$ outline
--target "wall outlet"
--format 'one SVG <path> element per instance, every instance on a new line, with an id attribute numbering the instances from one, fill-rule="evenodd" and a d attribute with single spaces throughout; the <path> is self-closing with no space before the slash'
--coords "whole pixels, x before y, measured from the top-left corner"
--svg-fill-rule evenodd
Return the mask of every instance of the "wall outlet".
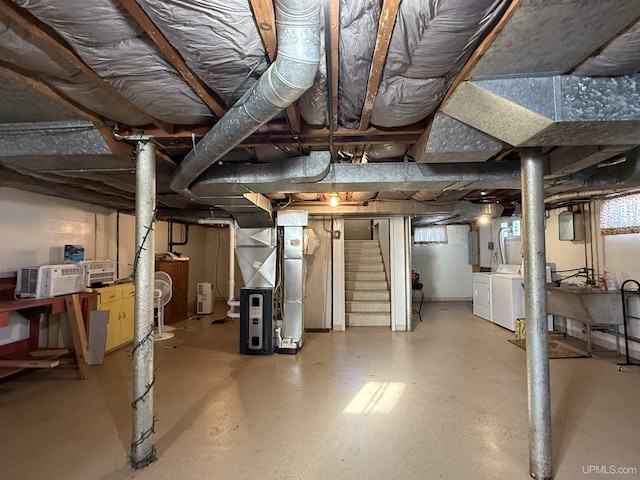
<path id="1" fill-rule="evenodd" d="M 490 241 L 489 243 L 488 241 L 488 250 L 493 250 L 494 248 L 494 242 Z"/>
<path id="2" fill-rule="evenodd" d="M 334 231 L 333 232 L 333 239 L 338 240 L 341 238 L 341 232 L 340 230 L 336 230 Z"/>

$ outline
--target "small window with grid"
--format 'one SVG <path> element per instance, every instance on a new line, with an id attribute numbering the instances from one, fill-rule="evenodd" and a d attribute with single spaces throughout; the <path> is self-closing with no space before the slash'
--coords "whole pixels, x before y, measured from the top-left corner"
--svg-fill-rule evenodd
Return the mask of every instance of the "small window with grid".
<path id="1" fill-rule="evenodd" d="M 600 217 L 600 229 L 602 235 L 613 235 L 635 233 L 640 233 L 640 193 L 620 196 L 603 200 L 601 204 Z"/>
<path id="2" fill-rule="evenodd" d="M 443 225 L 432 226 L 416 227 L 414 230 L 414 244 L 448 244 L 447 227 Z"/>

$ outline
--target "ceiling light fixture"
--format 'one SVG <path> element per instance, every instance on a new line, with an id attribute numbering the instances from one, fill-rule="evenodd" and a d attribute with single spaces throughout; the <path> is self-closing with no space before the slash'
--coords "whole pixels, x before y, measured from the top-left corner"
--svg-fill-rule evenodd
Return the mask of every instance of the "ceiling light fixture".
<path id="1" fill-rule="evenodd" d="M 332 192 L 334 193 L 330 193 L 330 198 L 329 205 L 332 207 L 337 207 L 339 202 L 338 193 Z"/>

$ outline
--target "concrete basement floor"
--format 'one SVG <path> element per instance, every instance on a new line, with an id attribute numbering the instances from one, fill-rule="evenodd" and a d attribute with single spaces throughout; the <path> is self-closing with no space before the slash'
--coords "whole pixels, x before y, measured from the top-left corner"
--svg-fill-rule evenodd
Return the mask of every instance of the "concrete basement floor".
<path id="1" fill-rule="evenodd" d="M 469 302 L 450 303 L 426 303 L 415 332 L 393 332 L 381 327 L 361 327 L 334 333 L 307 333 L 305 346 L 296 356 L 280 355 L 262 357 L 238 355 L 238 323 L 211 325 L 210 320 L 223 314 L 180 322 L 174 339 L 156 344 L 155 414 L 158 461 L 136 472 L 128 464 L 132 417 L 131 403 L 131 347 L 125 347 L 106 356 L 104 365 L 91 367 L 89 380 L 77 380 L 77 370 L 60 368 L 25 373 L 0 382 L 0 477 L 12 480 L 226 479 L 528 479 L 528 442 L 525 352 L 506 341 L 514 334 L 472 315 Z M 640 478 L 640 368 L 629 367 L 619 372 L 611 355 L 596 359 L 587 358 L 551 360 L 554 469 L 556 479 Z M 625 467 L 624 475 L 614 476 L 593 467 Z"/>

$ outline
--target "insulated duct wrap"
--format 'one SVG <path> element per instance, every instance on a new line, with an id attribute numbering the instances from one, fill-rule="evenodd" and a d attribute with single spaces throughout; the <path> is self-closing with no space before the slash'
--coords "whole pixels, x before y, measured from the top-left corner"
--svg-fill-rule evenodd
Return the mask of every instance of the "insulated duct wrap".
<path id="1" fill-rule="evenodd" d="M 196 178 L 244 139 L 296 100 L 313 84 L 320 59 L 319 13 L 320 2 L 316 0 L 278 0 L 276 4 L 276 21 L 278 28 L 278 52 L 276 60 L 267 70 L 257 83 L 250 89 L 200 141 L 181 163 L 171 183 L 171 189 L 187 196 L 194 196 L 189 189 Z"/>
<path id="2" fill-rule="evenodd" d="M 375 1 L 347 0 L 340 0 L 340 7 L 339 74 L 339 123 L 348 128 L 358 129 L 364 104 L 373 54 L 374 52 L 381 9 L 381 2 Z"/>
<path id="3" fill-rule="evenodd" d="M 108 0 L 86 0 L 80 5 L 76 2 L 53 2 L 46 0 L 13 0 L 18 4 L 60 34 L 76 52 L 95 72 L 123 94 L 135 106 L 157 118 L 173 124 L 188 124 L 207 123 L 212 120 L 212 113 L 174 69 L 165 61 L 156 47 L 146 36 L 141 29 L 122 7 Z M 164 102 L 158 102 L 157 98 L 163 98 Z M 93 22 L 98 17 L 101 22 Z M 75 22 L 68 22 L 71 17 Z"/>
<path id="4" fill-rule="evenodd" d="M 259 79 L 269 65 L 250 6 L 250 2 L 230 2 L 226 0 L 191 0 L 187 2 L 183 0 L 139 0 L 138 2 L 167 39 L 177 48 L 187 64 L 198 77 L 220 96 L 227 105 L 232 105 Z"/>
<path id="5" fill-rule="evenodd" d="M 59 91 L 69 98 L 90 110 L 110 119 L 133 126 L 143 125 L 149 123 L 144 117 L 131 112 L 126 107 L 121 105 L 122 101 L 103 89 L 92 79 L 74 67 L 64 65 L 58 62 L 47 53 L 30 42 L 26 33 L 16 29 L 11 25 L 10 21 L 0 14 L 0 59 L 8 63 L 30 72 L 39 77 L 52 88 Z"/>
<path id="6" fill-rule="evenodd" d="M 304 93 L 296 103 L 300 115 L 309 125 L 318 126 L 324 126 L 328 125 L 327 106 L 328 91 L 327 88 L 327 70 L 325 50 L 324 31 L 323 25 L 324 25 L 322 10 L 321 10 L 320 47 L 321 52 L 319 65 L 313 85 Z"/>
<path id="7" fill-rule="evenodd" d="M 637 22 L 634 26 L 615 39 L 600 52 L 596 55 L 588 59 L 574 70 L 574 75 L 595 76 L 613 76 L 633 74 L 640 72 L 640 22 Z"/>
<path id="8" fill-rule="evenodd" d="M 407 125 L 423 119 L 433 111 L 440 102 L 450 82 L 460 69 L 477 44 L 508 2 L 504 0 L 479 0 L 472 2 L 465 0 L 403 0 L 399 8 L 380 87 L 371 116 L 371 122 L 382 127 L 394 127 Z"/>

